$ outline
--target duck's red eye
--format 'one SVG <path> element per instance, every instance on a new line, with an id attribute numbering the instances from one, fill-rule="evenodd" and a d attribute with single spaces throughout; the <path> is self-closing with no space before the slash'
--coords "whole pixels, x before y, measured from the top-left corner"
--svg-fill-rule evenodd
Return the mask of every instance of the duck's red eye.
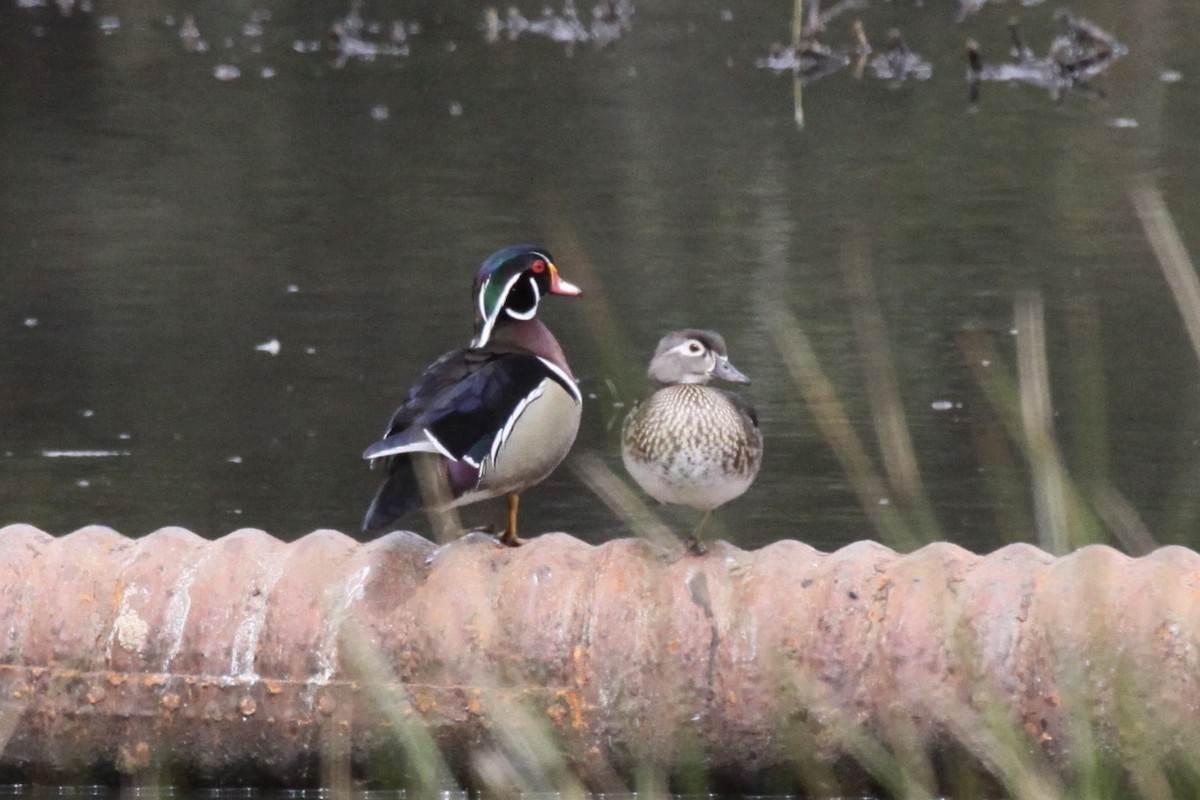
<path id="1" fill-rule="evenodd" d="M 531 266 L 531 270 L 536 273 L 541 273 L 546 270 L 547 264 L 544 260 L 538 259 L 533 262 Z"/>

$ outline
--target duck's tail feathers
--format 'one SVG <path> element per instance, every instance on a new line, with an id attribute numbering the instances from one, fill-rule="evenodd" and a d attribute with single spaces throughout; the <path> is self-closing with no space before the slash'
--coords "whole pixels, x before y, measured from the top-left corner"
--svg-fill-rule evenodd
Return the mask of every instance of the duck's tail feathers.
<path id="1" fill-rule="evenodd" d="M 366 532 L 380 532 L 390 529 L 398 519 L 408 512 L 423 505 L 420 483 L 411 457 L 393 460 L 387 475 L 370 504 L 363 521 L 362 530 Z"/>
<path id="2" fill-rule="evenodd" d="M 364 518 L 363 532 L 380 532 L 390 529 L 403 515 L 412 510 L 422 508 L 444 508 L 450 505 L 454 495 L 448 482 L 447 463 L 440 455 L 428 453 L 410 453 L 400 457 L 394 457 L 386 460 L 387 475 L 371 503 Z"/>

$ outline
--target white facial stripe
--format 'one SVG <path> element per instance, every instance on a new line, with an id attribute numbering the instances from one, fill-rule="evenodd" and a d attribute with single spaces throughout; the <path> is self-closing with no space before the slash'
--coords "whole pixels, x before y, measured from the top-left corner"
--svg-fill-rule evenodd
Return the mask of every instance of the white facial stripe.
<path id="1" fill-rule="evenodd" d="M 528 313 L 519 313 L 511 309 L 506 309 L 506 313 L 511 317 L 520 320 L 528 320 L 533 318 L 536 314 L 541 297 L 536 280 L 531 277 L 529 280 L 534 294 L 534 302 Z"/>
<path id="2" fill-rule="evenodd" d="M 489 315 L 485 307 L 485 300 L 487 287 L 491 280 L 491 276 L 485 280 L 479 291 L 478 300 L 480 314 L 484 320 L 483 327 L 477 339 L 471 345 L 477 348 L 486 345 L 489 340 L 500 310 L 503 306 L 505 299 L 515 283 L 523 273 L 519 273 L 510 279 L 504 288 L 501 297 L 501 301 L 494 314 Z"/>

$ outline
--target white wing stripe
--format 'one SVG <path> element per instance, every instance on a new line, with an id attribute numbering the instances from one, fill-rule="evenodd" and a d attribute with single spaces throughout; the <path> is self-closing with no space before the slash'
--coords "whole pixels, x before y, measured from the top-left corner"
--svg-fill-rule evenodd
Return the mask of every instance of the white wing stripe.
<path id="1" fill-rule="evenodd" d="M 573 378 L 557 365 L 550 361 L 538 355 L 538 359 L 549 369 L 561 378 L 568 391 L 572 396 L 577 405 L 582 403 L 582 397 L 580 391 Z"/>
<path id="2" fill-rule="evenodd" d="M 438 453 L 453 460 L 453 457 L 440 441 L 428 430 L 424 430 L 426 441 L 417 441 L 395 446 L 372 454 L 368 460 L 372 460 L 405 453 L 425 452 Z"/>
<path id="3" fill-rule="evenodd" d="M 500 452 L 516 424 L 526 409 L 532 402 L 541 397 L 544 392 L 545 382 L 543 381 L 536 389 L 520 401 L 506 422 L 503 428 L 494 440 L 491 448 L 490 457 L 492 464 L 496 463 Z"/>

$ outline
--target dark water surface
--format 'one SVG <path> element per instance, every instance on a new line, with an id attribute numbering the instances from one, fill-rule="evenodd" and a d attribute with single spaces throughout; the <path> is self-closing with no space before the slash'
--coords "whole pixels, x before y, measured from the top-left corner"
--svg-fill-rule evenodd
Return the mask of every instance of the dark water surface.
<path id="1" fill-rule="evenodd" d="M 485 43 L 482 3 L 371 2 L 362 9 L 367 20 L 416 22 L 406 55 L 335 65 L 325 34 L 345 3 L 107 1 L 66 18 L 53 9 L 0 1 L 0 523 L 30 522 L 57 534 L 97 522 L 134 536 L 178 524 L 211 538 L 248 525 L 291 539 L 320 527 L 355 532 L 376 481 L 360 458 L 423 365 L 470 337 L 469 285 L 478 260 L 501 244 L 543 241 L 586 295 L 542 306 L 589 398 L 576 452 L 595 452 L 620 473 L 616 431 L 659 335 L 678 326 L 710 326 L 723 332 L 763 419 L 768 455 L 756 486 L 719 512 L 715 529 L 744 547 L 796 536 L 824 550 L 876 534 L 790 375 L 765 313 L 774 301 L 796 316 L 871 456 L 880 464 L 862 353 L 842 263 L 855 242 L 869 253 L 876 295 L 926 491 L 944 538 L 983 551 L 1016 537 L 1032 539 L 1030 477 L 1018 447 L 1003 432 L 958 344 L 966 325 L 987 331 L 1002 360 L 986 369 L 1014 370 L 1013 301 L 1034 290 L 1043 298 L 1057 436 L 1074 478 L 1110 480 L 1158 540 L 1200 544 L 1195 485 L 1200 476 L 1200 370 L 1171 294 L 1128 198 L 1131 178 L 1155 178 L 1192 254 L 1200 254 L 1200 5 L 1193 0 L 1093 0 L 1073 7 L 1129 45 L 1130 53 L 1099 80 L 1103 100 L 1072 93 L 1057 104 L 1041 89 L 986 84 L 978 113 L 968 113 L 963 42 L 977 38 L 987 60 L 1007 59 L 1006 18 L 1018 12 L 1031 46 L 1044 53 L 1055 30 L 1051 5 L 991 4 L 961 23 L 952 3 L 877 3 L 858 14 L 876 43 L 894 25 L 934 67 L 931 79 L 897 84 L 845 70 L 804 87 L 805 131 L 794 126 L 792 78 L 753 65 L 791 26 L 791 3 L 639 2 L 630 31 L 604 51 L 533 38 Z M 523 531 L 566 530 L 595 543 L 629 530 L 566 466 L 523 498 Z M 208 51 L 187 52 L 178 29 L 191 10 Z M 830 24 L 831 43 L 849 47 L 849 16 Z M 495 504 L 467 510 L 469 523 L 498 518 Z M 237 66 L 239 78 L 218 80 L 221 66 Z"/>

